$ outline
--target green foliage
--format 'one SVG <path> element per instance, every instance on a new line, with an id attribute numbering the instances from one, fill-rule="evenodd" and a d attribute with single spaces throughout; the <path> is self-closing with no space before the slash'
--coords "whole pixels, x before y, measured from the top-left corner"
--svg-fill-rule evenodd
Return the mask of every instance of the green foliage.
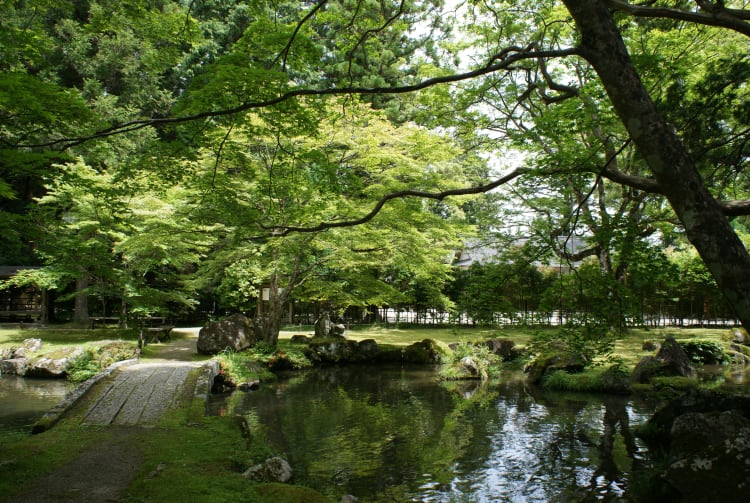
<path id="1" fill-rule="evenodd" d="M 197 2 L 5 2 L 0 40 L 0 204 L 0 262 L 46 265 L 44 284 L 55 286 L 68 299 L 88 296 L 141 313 L 184 313 L 208 298 L 227 309 L 253 309 L 259 285 L 274 282 L 278 293 L 268 311 L 272 333 L 290 300 L 327 303 L 340 312 L 350 306 L 406 306 L 422 313 L 456 308 L 480 323 L 502 316 L 526 321 L 530 311 L 586 312 L 618 329 L 655 311 L 722 317 L 729 311 L 698 256 L 686 260 L 661 252 L 671 246 L 687 249 L 669 208 L 655 192 L 625 188 L 614 180 L 613 172 L 648 181 L 654 177 L 610 103 L 605 88 L 585 60 L 567 57 L 522 59 L 502 71 L 413 93 L 368 93 L 357 99 L 344 88 L 390 88 L 500 61 L 518 48 L 574 47 L 579 37 L 562 4 L 499 2 L 500 8 L 471 1 L 457 10 L 443 2 L 338 0 L 324 3 L 207 1 Z M 743 40 L 739 35 L 716 36 L 717 30 L 656 20 L 619 24 L 643 81 L 692 154 L 710 191 L 720 200 L 747 198 L 747 80 L 750 69 Z M 501 158 L 524 170 L 510 191 L 500 190 L 487 197 L 391 200 L 367 226 L 331 229 L 303 237 L 285 231 L 364 218 L 382 196 L 405 190 L 433 192 L 487 183 Z M 476 231 L 468 221 L 508 248 L 522 234 L 533 253 L 457 275 L 454 285 L 446 291 L 452 273 L 445 260 Z M 570 271 L 551 286 L 531 265 L 542 262 Z M 346 92 L 343 97 L 309 95 L 310 90 Z M 285 92 L 302 90 L 302 95 L 278 102 Z M 143 119 L 157 119 L 158 128 L 140 127 Z M 742 216 L 732 223 L 739 230 L 748 227 Z M 118 135 L 108 136 L 118 124 L 129 124 Z M 500 231 L 497 221 L 506 222 L 513 232 Z"/>
<path id="2" fill-rule="evenodd" d="M 556 331 L 542 332 L 535 332 L 529 345 L 530 352 L 540 354 L 553 354 L 560 353 L 576 359 L 580 358 L 586 366 L 592 365 L 611 354 L 614 347 L 615 339 L 615 333 L 604 325 L 584 320 L 570 322 Z"/>
<path id="3" fill-rule="evenodd" d="M 542 382 L 543 388 L 558 391 L 586 392 L 601 393 L 626 394 L 631 391 L 630 372 L 625 366 L 617 364 L 606 367 L 591 368 L 579 373 L 570 373 L 563 371 L 553 372 L 544 378 Z"/>
<path id="4" fill-rule="evenodd" d="M 260 381 L 262 382 L 276 379 L 275 375 L 257 363 L 257 355 L 244 351 L 238 352 L 226 349 L 217 356 L 222 372 L 238 383 L 245 382 Z"/>
<path id="5" fill-rule="evenodd" d="M 719 364 L 726 363 L 728 359 L 722 344 L 715 341 L 699 340 L 682 340 L 677 342 L 693 362 L 699 364 Z"/>
<path id="6" fill-rule="evenodd" d="M 453 349 L 449 357 L 448 366 L 440 370 L 440 377 L 447 380 L 455 380 L 471 378 L 461 366 L 461 360 L 468 357 L 475 364 L 478 371 L 478 376 L 473 376 L 482 380 L 486 380 L 498 374 L 501 369 L 501 361 L 500 357 L 494 354 L 486 344 L 461 340 Z"/>
<path id="7" fill-rule="evenodd" d="M 137 348 L 136 344 L 129 342 L 112 342 L 98 347 L 94 349 L 88 349 L 73 362 L 67 373 L 68 379 L 74 382 L 82 382 L 92 377 L 116 362 L 135 358 L 137 354 Z"/>

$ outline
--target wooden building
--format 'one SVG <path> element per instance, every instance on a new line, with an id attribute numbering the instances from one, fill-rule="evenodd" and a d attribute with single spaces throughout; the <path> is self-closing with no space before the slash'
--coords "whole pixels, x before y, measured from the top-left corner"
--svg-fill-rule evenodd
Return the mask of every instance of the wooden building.
<path id="1" fill-rule="evenodd" d="M 30 286 L 12 287 L 0 290 L 0 321 L 21 322 L 33 322 L 41 319 L 43 314 L 43 293 L 40 289 Z M 8 280 L 14 276 L 21 270 L 33 268 L 28 266 L 0 266 L 0 281 Z"/>

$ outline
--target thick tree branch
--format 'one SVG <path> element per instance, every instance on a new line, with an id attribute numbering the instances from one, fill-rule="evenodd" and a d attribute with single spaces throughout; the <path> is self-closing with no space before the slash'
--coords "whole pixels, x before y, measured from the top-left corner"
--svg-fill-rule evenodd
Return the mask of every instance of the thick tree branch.
<path id="1" fill-rule="evenodd" d="M 576 47 L 558 50 L 530 51 L 521 50 L 506 54 L 502 60 L 475 70 L 452 75 L 430 78 L 418 83 L 404 86 L 370 88 L 362 87 L 350 87 L 319 89 L 293 89 L 268 100 L 247 102 L 232 108 L 207 111 L 187 116 L 143 119 L 118 124 L 86 136 L 74 138 L 63 138 L 33 145 L 17 145 L 18 148 L 41 148 L 58 147 L 62 151 L 89 141 L 152 127 L 192 122 L 246 112 L 252 110 L 271 107 L 295 98 L 308 96 L 371 95 L 407 94 L 443 84 L 449 84 L 469 80 L 496 72 L 511 69 L 513 64 L 524 60 L 542 58 L 558 58 L 576 55 L 580 52 Z"/>
<path id="2" fill-rule="evenodd" d="M 390 200 L 412 197 L 440 200 L 453 196 L 470 195 L 484 193 L 501 186 L 530 171 L 528 168 L 518 168 L 502 177 L 487 184 L 478 186 L 447 190 L 440 192 L 432 192 L 412 190 L 399 191 L 387 194 L 380 199 L 369 213 L 359 219 L 328 222 L 323 222 L 315 226 L 309 227 L 276 226 L 264 227 L 272 231 L 275 236 L 283 236 L 293 233 L 313 233 L 335 228 L 352 227 L 366 223 L 372 220 L 385 206 Z"/>
<path id="3" fill-rule="evenodd" d="M 629 14 L 636 17 L 665 18 L 691 22 L 699 24 L 726 28 L 736 31 L 750 37 L 750 23 L 746 22 L 750 17 L 750 12 L 736 9 L 726 9 L 721 2 L 711 3 L 707 1 L 700 1 L 696 2 L 703 12 L 694 12 L 671 8 L 634 5 L 624 0 L 605 0 L 605 4 L 611 9 Z"/>
<path id="4" fill-rule="evenodd" d="M 614 182 L 646 192 L 665 195 L 659 184 L 655 179 L 630 175 L 611 168 L 607 168 L 601 172 L 604 177 Z M 718 202 L 724 215 L 729 217 L 746 216 L 750 215 L 750 200 L 723 201 L 719 200 Z"/>
<path id="5" fill-rule="evenodd" d="M 601 172 L 602 176 L 614 182 L 649 193 L 662 193 L 661 188 L 656 180 L 652 178 L 648 178 L 634 175 L 630 175 L 611 167 L 607 167 Z"/>

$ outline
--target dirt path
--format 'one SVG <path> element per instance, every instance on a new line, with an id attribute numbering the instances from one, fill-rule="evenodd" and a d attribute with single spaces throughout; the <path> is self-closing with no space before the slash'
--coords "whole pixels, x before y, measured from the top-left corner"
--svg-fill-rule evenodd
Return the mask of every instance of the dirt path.
<path id="1" fill-rule="evenodd" d="M 109 425 L 109 439 L 83 452 L 76 458 L 52 473 L 37 480 L 25 491 L 6 500 L 7 503 L 71 503 L 75 502 L 100 503 L 118 502 L 126 489 L 133 481 L 142 462 L 142 453 L 138 447 L 137 436 L 146 427 L 154 425 L 168 408 L 173 405 L 183 389 L 189 372 L 202 365 L 203 361 L 195 361 L 196 351 L 197 331 L 190 331 L 187 337 L 178 339 L 159 348 L 157 357 L 122 367 L 112 377 L 97 384 L 89 392 L 97 397 L 84 416 L 83 425 Z"/>

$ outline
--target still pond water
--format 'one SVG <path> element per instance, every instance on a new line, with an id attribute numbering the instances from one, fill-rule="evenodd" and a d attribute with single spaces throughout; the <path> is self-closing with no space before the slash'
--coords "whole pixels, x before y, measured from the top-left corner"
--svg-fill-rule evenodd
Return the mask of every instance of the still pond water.
<path id="1" fill-rule="evenodd" d="M 248 421 L 254 437 L 263 439 L 291 462 L 296 483 L 312 487 L 336 500 L 349 493 L 366 501 L 495 502 L 630 501 L 634 480 L 649 467 L 648 451 L 633 434 L 634 427 L 648 420 L 651 410 L 627 397 L 596 395 L 545 393 L 525 386 L 520 374 L 508 373 L 497 383 L 441 383 L 434 369 L 345 367 L 309 371 L 285 377 L 254 392 L 214 396 L 209 406 L 213 415 L 242 414 Z"/>
<path id="2" fill-rule="evenodd" d="M 35 422 L 64 398 L 67 393 L 74 389 L 75 385 L 64 379 L 34 379 L 7 375 L 0 377 L 0 436 L 9 433 L 30 433 Z"/>

